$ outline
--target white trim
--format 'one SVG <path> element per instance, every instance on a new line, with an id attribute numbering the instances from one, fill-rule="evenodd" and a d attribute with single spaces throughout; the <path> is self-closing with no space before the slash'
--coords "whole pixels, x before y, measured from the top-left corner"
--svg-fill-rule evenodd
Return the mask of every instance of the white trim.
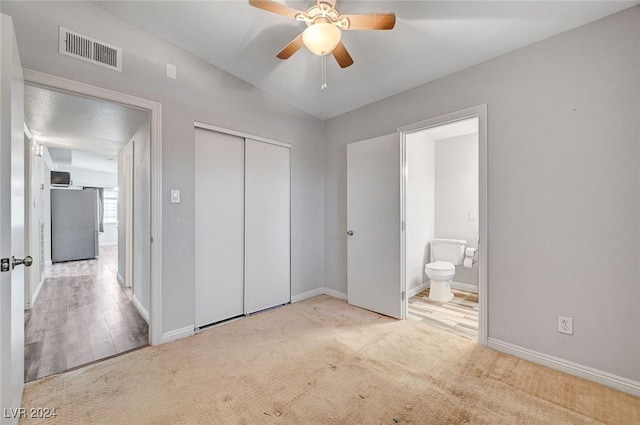
<path id="1" fill-rule="evenodd" d="M 488 347 L 539 364 L 582 378 L 640 397 L 640 382 L 636 381 L 576 363 L 560 358 L 542 353 L 492 338 L 488 338 Z"/>
<path id="2" fill-rule="evenodd" d="M 134 293 L 132 297 L 132 301 L 135 306 L 143 317 L 148 324 L 149 322 L 149 313 L 148 311 L 139 300 Z"/>
<path id="3" fill-rule="evenodd" d="M 119 284 L 120 284 L 123 288 L 125 284 L 124 279 L 118 270 L 117 275 L 117 280 Z"/>
<path id="4" fill-rule="evenodd" d="M 324 287 L 324 294 L 334 298 L 340 299 L 342 300 L 347 301 L 347 294 L 330 288 Z"/>
<path id="5" fill-rule="evenodd" d="M 326 295 L 335 298 L 347 301 L 347 294 L 343 293 L 327 287 L 321 287 L 299 294 L 293 295 L 291 298 L 291 303 L 295 303 L 317 296 L 322 295 Z"/>
<path id="6" fill-rule="evenodd" d="M 25 134 L 29 140 L 33 140 L 33 135 L 31 130 L 25 118 L 23 125 L 23 130 Z"/>
<path id="7" fill-rule="evenodd" d="M 119 244 L 116 242 L 109 242 L 107 243 L 101 243 L 100 242 L 99 247 L 107 247 L 112 246 L 116 246 Z M 106 222 L 105 224 L 107 224 Z"/>
<path id="8" fill-rule="evenodd" d="M 30 303 L 30 308 L 33 308 L 45 281 L 46 277 L 43 276 L 40 281 L 36 289 L 32 295 Z"/>
<path id="9" fill-rule="evenodd" d="M 262 142 L 276 145 L 291 149 L 291 144 L 253 135 L 246 133 L 234 130 L 224 128 L 200 122 L 196 121 L 193 125 L 197 128 L 205 129 L 236 136 L 241 137 L 246 139 L 250 139 Z"/>
<path id="10" fill-rule="evenodd" d="M 430 287 L 430 281 L 427 281 L 407 290 L 407 298 L 410 298 L 418 294 L 424 290 Z"/>
<path id="11" fill-rule="evenodd" d="M 174 341 L 194 335 L 194 329 L 193 325 L 173 330 L 162 334 L 161 338 L 159 343 L 162 344 Z"/>
<path id="12" fill-rule="evenodd" d="M 488 343 L 488 248 L 489 244 L 488 235 L 488 212 L 487 207 L 488 203 L 487 132 L 487 104 L 477 106 L 403 126 L 397 129 L 400 136 L 401 164 L 401 222 L 406 223 L 405 201 L 406 169 L 406 134 L 441 125 L 474 117 L 478 117 L 479 167 L 479 229 L 478 264 L 479 286 L 478 284 L 479 302 L 478 342 L 485 347 Z M 405 274 L 406 262 L 406 247 L 405 226 L 400 226 L 401 248 L 401 269 L 402 291 L 406 289 L 406 278 Z M 405 308 L 408 301 L 405 299 Z"/>
<path id="13" fill-rule="evenodd" d="M 150 344 L 155 345 L 162 343 L 164 337 L 162 333 L 162 197 L 162 107 L 160 103 L 79 82 L 28 69 L 23 69 L 24 78 L 27 83 L 45 86 L 65 91 L 99 98 L 112 101 L 150 111 L 151 175 L 151 234 L 152 242 L 150 245 L 151 253 L 151 297 L 149 330 Z"/>
<path id="14" fill-rule="evenodd" d="M 326 288 L 322 287 L 321 288 L 317 288 L 300 294 L 292 295 L 291 298 L 291 303 L 296 303 L 317 296 L 326 294 L 325 293 L 324 289 Z"/>
<path id="15" fill-rule="evenodd" d="M 469 284 L 452 281 L 450 286 L 453 289 L 459 290 L 472 293 L 478 293 L 478 286 Z"/>

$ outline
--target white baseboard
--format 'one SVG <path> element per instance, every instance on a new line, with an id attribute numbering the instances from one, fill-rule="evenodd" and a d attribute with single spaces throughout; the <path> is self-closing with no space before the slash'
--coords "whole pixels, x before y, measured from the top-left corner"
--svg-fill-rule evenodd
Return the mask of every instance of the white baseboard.
<path id="1" fill-rule="evenodd" d="M 453 289 L 459 290 L 472 293 L 478 293 L 478 286 L 452 281 L 450 286 Z M 422 290 L 429 288 L 430 288 L 430 281 L 426 281 L 428 282 L 423 283 L 424 287 L 420 290 Z M 414 294 L 413 295 L 409 295 L 410 298 L 412 296 L 416 294 Z"/>
<path id="2" fill-rule="evenodd" d="M 291 299 L 291 303 L 296 303 L 319 295 L 323 295 L 324 293 L 324 287 L 320 287 L 322 288 L 317 288 L 300 294 L 294 295 L 292 295 Z"/>
<path id="3" fill-rule="evenodd" d="M 194 328 L 191 324 L 191 326 L 187 326 L 183 328 L 176 329 L 162 334 L 160 344 L 168 343 L 174 341 L 194 335 Z"/>
<path id="4" fill-rule="evenodd" d="M 119 244 L 116 242 L 112 242 L 100 243 L 99 241 L 99 247 L 107 247 L 112 246 L 116 246 Z"/>
<path id="5" fill-rule="evenodd" d="M 139 300 L 134 293 L 132 297 L 132 301 L 135 306 L 148 324 L 149 322 L 149 313 L 148 311 Z"/>
<path id="6" fill-rule="evenodd" d="M 30 304 L 30 308 L 33 308 L 41 290 L 43 286 L 44 282 L 46 278 L 43 276 L 40 281 L 37 287 L 32 296 Z"/>
<path id="7" fill-rule="evenodd" d="M 479 286 L 462 283 L 456 282 L 455 281 L 451 283 L 451 288 L 453 289 L 474 293 L 478 293 L 478 287 Z"/>
<path id="8" fill-rule="evenodd" d="M 347 301 L 347 294 L 330 288 L 324 287 L 324 294 L 329 296 L 335 298 Z"/>
<path id="9" fill-rule="evenodd" d="M 640 382 L 635 381 L 603 371 L 579 364 L 560 358 L 549 355 L 525 348 L 489 337 L 488 342 L 488 347 L 518 357 L 585 379 L 640 397 Z"/>
<path id="10" fill-rule="evenodd" d="M 120 273 L 118 271 L 117 276 L 117 280 L 119 284 L 120 284 L 123 288 L 125 284 L 124 279 Z"/>
<path id="11" fill-rule="evenodd" d="M 407 298 L 410 298 L 418 294 L 424 290 L 430 287 L 430 282 L 428 281 L 407 290 Z"/>
<path id="12" fill-rule="evenodd" d="M 325 287 L 321 287 L 299 294 L 293 295 L 291 298 L 291 302 L 294 303 L 298 302 L 320 295 L 326 295 L 343 300 L 347 300 L 347 294 L 340 292 L 330 288 Z"/>

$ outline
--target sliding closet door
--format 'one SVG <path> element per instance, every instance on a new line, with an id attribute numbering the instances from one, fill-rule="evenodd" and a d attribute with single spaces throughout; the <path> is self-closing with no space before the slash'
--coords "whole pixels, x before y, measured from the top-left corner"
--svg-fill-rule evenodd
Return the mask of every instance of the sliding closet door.
<path id="1" fill-rule="evenodd" d="M 245 255 L 245 312 L 250 313 L 289 302 L 290 298 L 290 149 L 282 146 L 246 139 L 246 199 L 245 224 L 246 228 Z"/>
<path id="2" fill-rule="evenodd" d="M 196 128 L 195 133 L 195 317 L 195 326 L 199 327 L 243 314 L 244 297 L 243 293 L 244 221 L 244 138 Z"/>

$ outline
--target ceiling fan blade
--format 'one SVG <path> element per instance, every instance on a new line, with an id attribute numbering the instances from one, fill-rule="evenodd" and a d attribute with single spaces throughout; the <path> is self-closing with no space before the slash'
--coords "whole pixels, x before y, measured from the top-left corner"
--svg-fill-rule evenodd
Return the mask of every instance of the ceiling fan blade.
<path id="1" fill-rule="evenodd" d="M 332 52 L 333 55 L 336 60 L 341 68 L 345 68 L 353 64 L 353 60 L 346 48 L 341 41 Z"/>
<path id="2" fill-rule="evenodd" d="M 396 17 L 394 13 L 381 13 L 379 14 L 370 14 L 348 15 L 342 15 L 338 17 L 338 22 L 342 21 L 346 18 L 348 25 L 340 27 L 346 30 L 389 30 L 395 27 Z"/>
<path id="3" fill-rule="evenodd" d="M 295 20 L 297 16 L 301 14 L 304 15 L 304 12 L 291 8 L 283 4 L 270 0 L 249 0 L 249 4 L 255 7 L 265 10 L 288 17 Z"/>
<path id="4" fill-rule="evenodd" d="M 295 38 L 277 54 L 277 57 L 284 60 L 289 58 L 303 46 L 302 33 L 301 33 Z"/>

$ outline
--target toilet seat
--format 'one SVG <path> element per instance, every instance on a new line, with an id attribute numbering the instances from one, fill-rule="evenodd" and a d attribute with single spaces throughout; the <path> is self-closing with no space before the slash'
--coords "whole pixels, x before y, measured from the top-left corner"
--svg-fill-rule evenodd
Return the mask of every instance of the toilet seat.
<path id="1" fill-rule="evenodd" d="M 426 264 L 425 268 L 425 272 L 429 275 L 433 277 L 444 276 L 448 276 L 455 272 L 455 265 L 449 262 L 443 261 L 437 261 L 430 263 Z"/>

